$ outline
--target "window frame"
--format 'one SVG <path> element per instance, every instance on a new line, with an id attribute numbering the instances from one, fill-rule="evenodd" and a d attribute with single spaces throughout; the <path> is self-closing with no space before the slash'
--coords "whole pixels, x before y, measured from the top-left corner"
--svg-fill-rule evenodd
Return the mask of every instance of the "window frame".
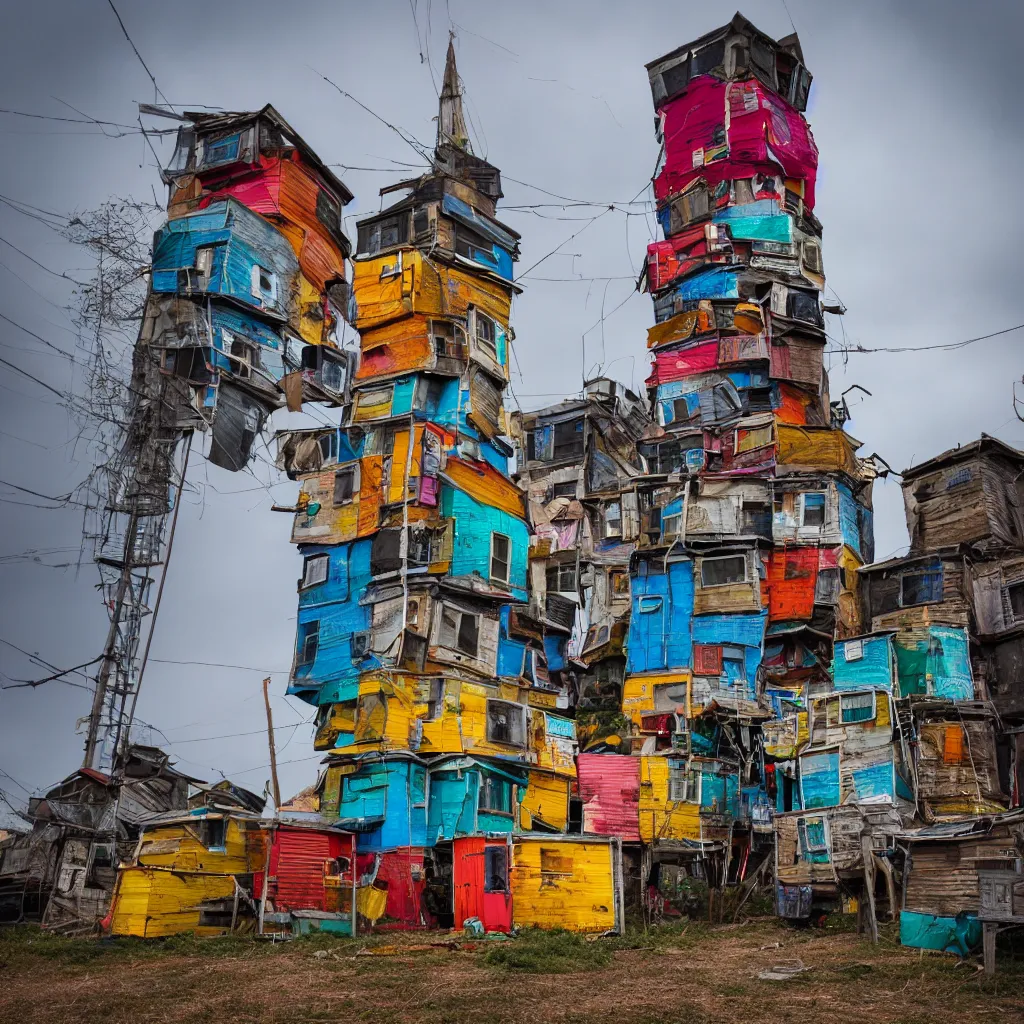
<path id="1" fill-rule="evenodd" d="M 695 769 L 685 762 L 674 763 L 669 760 L 666 795 L 667 802 L 672 803 L 700 804 L 702 792 L 702 773 Z M 680 785 L 683 795 L 679 797 Z"/>
<path id="2" fill-rule="evenodd" d="M 922 605 L 942 603 L 945 584 L 944 566 L 940 563 L 937 569 L 921 571 L 909 571 L 901 573 L 899 577 L 899 608 L 917 607 Z M 923 578 L 930 576 L 938 576 L 939 596 L 924 600 L 914 601 L 908 604 L 905 599 L 905 582 L 909 579 Z"/>
<path id="3" fill-rule="evenodd" d="M 335 470 L 332 494 L 332 507 L 337 508 L 354 503 L 359 492 L 360 485 L 359 464 L 354 464 L 340 467 Z M 338 481 L 346 478 L 350 479 L 349 497 L 338 499 Z"/>
<path id="4" fill-rule="evenodd" d="M 1024 609 L 1019 613 L 1013 608 L 1013 591 L 1024 592 L 1024 579 L 1018 579 L 1003 583 L 1002 588 L 1004 599 L 1004 607 L 1009 612 L 1012 624 L 1024 621 Z"/>
<path id="5" fill-rule="evenodd" d="M 481 773 L 477 797 L 477 810 L 513 818 L 513 788 L 510 780 L 504 779 L 485 773 Z M 495 787 L 500 787 L 500 798 L 495 800 Z M 496 802 L 502 806 L 495 806 Z"/>
<path id="6" fill-rule="evenodd" d="M 322 186 L 318 186 L 315 207 L 315 214 L 318 222 L 327 230 L 333 234 L 341 233 L 342 215 L 342 206 L 340 200 Z"/>
<path id="7" fill-rule="evenodd" d="M 499 893 L 508 894 L 510 890 L 509 853 L 507 845 L 489 844 L 484 847 L 484 893 Z M 500 853 L 501 869 L 496 869 L 491 863 L 492 858 Z M 504 881 L 501 888 L 495 888 L 492 883 L 493 878 L 503 877 Z"/>
<path id="8" fill-rule="evenodd" d="M 300 582 L 300 589 L 305 590 L 325 583 L 329 580 L 330 560 L 329 554 L 324 553 L 318 553 L 304 557 L 303 572 Z M 313 566 L 323 566 L 323 578 L 315 579 L 310 579 L 310 571 Z"/>
<path id="9" fill-rule="evenodd" d="M 830 832 L 828 819 L 826 815 L 820 814 L 818 815 L 803 815 L 797 819 L 798 849 L 801 856 L 817 853 L 823 853 L 830 854 Z M 822 827 L 822 844 L 811 844 L 807 827 L 809 821 L 820 822 Z"/>
<path id="10" fill-rule="evenodd" d="M 731 555 L 705 556 L 701 557 L 701 590 L 714 587 L 743 585 L 750 582 L 750 574 L 747 556 L 743 554 L 735 554 Z M 708 583 L 705 577 L 705 568 L 708 563 L 717 563 L 737 559 L 742 560 L 743 566 L 743 578 L 738 580 L 728 580 L 717 583 Z"/>
<path id="11" fill-rule="evenodd" d="M 487 698 L 485 712 L 485 734 L 487 742 L 500 744 L 518 749 L 525 749 L 527 745 L 527 706 L 498 698 Z M 510 739 L 496 738 L 494 732 L 496 723 L 492 719 L 492 709 L 497 712 L 500 708 L 514 709 L 514 723 L 510 715 L 509 734 Z"/>
<path id="12" fill-rule="evenodd" d="M 490 535 L 489 574 L 489 579 L 510 585 L 511 579 L 512 555 L 512 541 L 509 535 L 493 530 Z M 498 558 L 495 549 L 497 540 L 505 543 L 505 558 Z M 504 576 L 495 572 L 496 562 L 499 566 L 504 565 Z"/>
<path id="13" fill-rule="evenodd" d="M 295 666 L 296 670 L 313 666 L 318 656 L 321 620 L 317 619 L 298 624 L 302 639 L 296 646 L 296 661 Z M 307 657 L 311 642 L 312 644 L 312 654 Z"/>
<path id="14" fill-rule="evenodd" d="M 585 454 L 585 435 L 584 418 L 582 415 L 573 419 L 552 424 L 552 461 L 556 462 L 581 457 Z M 572 441 L 559 440 L 559 430 L 562 429 L 564 438 L 565 430 L 568 426 L 572 428 Z"/>
<path id="15" fill-rule="evenodd" d="M 277 276 L 274 270 L 254 262 L 251 273 L 251 293 L 253 297 L 260 300 L 261 304 L 272 306 L 278 303 L 278 285 Z M 264 289 L 262 280 L 265 274 L 268 282 L 268 287 Z"/>
<path id="16" fill-rule="evenodd" d="M 840 725 L 857 725 L 877 721 L 877 694 L 874 690 L 866 692 L 839 693 L 840 711 Z M 854 709 L 863 708 L 869 705 L 871 712 L 869 716 L 860 718 L 847 718 L 847 708 Z M 870 705 L 855 702 L 861 702 L 866 698 L 870 698 Z"/>
<path id="17" fill-rule="evenodd" d="M 827 511 L 827 493 L 823 491 L 816 491 L 812 492 L 805 492 L 800 494 L 800 524 L 801 528 L 815 528 L 819 529 L 824 528 L 826 523 Z M 816 523 L 808 522 L 807 517 L 808 508 L 806 499 L 809 497 L 821 497 L 821 502 L 820 507 L 821 521 Z"/>
<path id="18" fill-rule="evenodd" d="M 437 642 L 439 646 L 474 659 L 479 658 L 480 613 L 468 612 L 449 604 L 442 603 L 438 620 Z M 463 641 L 463 628 L 465 620 L 474 620 L 475 636 L 476 640 L 472 652 L 460 645 Z M 447 643 L 444 636 L 446 615 L 455 616 L 453 631 L 453 643 Z"/>
<path id="19" fill-rule="evenodd" d="M 545 568 L 545 589 L 547 593 L 578 595 L 578 578 L 576 562 L 570 561 L 553 563 Z M 571 581 L 572 585 L 570 589 L 561 588 L 562 578 L 566 572 L 571 573 Z M 553 578 L 557 586 L 550 586 Z"/>
<path id="20" fill-rule="evenodd" d="M 497 363 L 498 357 L 497 342 L 499 330 L 499 325 L 496 319 L 485 313 L 481 312 L 478 308 L 473 309 L 473 330 L 472 337 L 474 345 Z M 488 326 L 481 335 L 481 327 L 484 323 Z"/>

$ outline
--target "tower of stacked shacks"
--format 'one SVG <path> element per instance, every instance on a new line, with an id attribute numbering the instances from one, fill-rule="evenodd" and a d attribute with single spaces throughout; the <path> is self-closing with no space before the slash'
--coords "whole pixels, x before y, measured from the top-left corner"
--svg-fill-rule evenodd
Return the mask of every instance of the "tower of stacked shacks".
<path id="1" fill-rule="evenodd" d="M 833 807 L 867 795 L 850 763 L 839 780 L 836 722 L 812 716 L 811 752 L 794 759 L 808 737 L 792 723 L 830 700 L 833 640 L 861 632 L 856 569 L 872 558 L 871 485 L 875 469 L 855 456 L 859 443 L 844 432 L 845 406 L 830 400 L 823 356 L 821 225 L 814 213 L 817 151 L 804 115 L 811 81 L 796 35 L 773 41 L 738 14 L 731 23 L 648 64 L 662 158 L 653 183 L 663 240 L 649 246 L 646 277 L 657 321 L 647 336 L 653 364 L 647 383 L 655 422 L 637 448 L 647 470 L 634 489 L 640 531 L 630 570 L 631 610 L 622 705 L 639 759 L 639 835 L 651 864 L 696 864 L 713 887 L 738 880 L 770 852 L 774 817 L 781 877 L 795 829 L 805 850 L 817 840 L 803 809 Z"/>
<path id="2" fill-rule="evenodd" d="M 1024 519 L 1021 512 L 1022 453 L 984 434 L 979 440 L 943 453 L 903 472 L 902 488 L 911 546 L 907 555 L 865 567 L 861 573 L 871 634 L 836 648 L 835 681 L 869 683 L 896 698 L 898 733 L 904 744 L 897 751 L 897 796 L 917 815 L 912 827 L 896 837 L 905 850 L 900 938 L 905 945 L 965 952 L 978 944 L 979 869 L 1016 870 L 1024 837 L 1020 817 L 994 829 L 992 816 L 1021 801 L 1021 626 L 1024 622 Z"/>
<path id="3" fill-rule="evenodd" d="M 327 755 L 319 786 L 321 817 L 357 834 L 361 883 L 359 909 L 365 920 L 400 926 L 452 925 L 477 917 L 491 930 L 511 927 L 510 842 L 513 833 L 566 832 L 576 740 L 562 668 L 568 629 L 528 602 L 529 529 L 523 491 L 510 479 L 511 431 L 503 405 L 513 334 L 510 319 L 519 236 L 494 217 L 502 194 L 499 169 L 472 153 L 463 113 L 461 86 L 450 44 L 440 100 L 436 148 L 427 173 L 381 190 L 406 196 L 358 225 L 353 290 L 361 353 L 343 425 L 281 435 L 280 464 L 302 482 L 292 536 L 304 557 L 291 692 L 318 706 L 315 746 Z M 520 844 L 515 869 L 520 872 L 561 871 L 565 855 Z M 611 927 L 619 914 L 609 892 L 604 927 Z"/>
<path id="4" fill-rule="evenodd" d="M 171 162 L 161 175 L 169 188 L 168 220 L 155 234 L 147 299 L 134 355 L 122 449 L 101 468 L 107 495 L 99 521 L 97 559 L 112 623 L 100 667 L 87 733 L 85 767 L 111 763 L 116 745 L 125 740 L 137 690 L 139 645 L 155 568 L 163 563 L 166 528 L 187 464 L 185 437 L 213 428 L 209 461 L 235 472 L 247 464 L 253 442 L 270 412 L 286 403 L 297 409 L 304 399 L 335 404 L 344 393 L 347 362 L 336 348 L 335 329 L 349 302 L 344 263 L 350 249 L 341 229 L 341 209 L 353 196 L 271 106 L 257 112 L 171 115 L 183 122 Z"/>

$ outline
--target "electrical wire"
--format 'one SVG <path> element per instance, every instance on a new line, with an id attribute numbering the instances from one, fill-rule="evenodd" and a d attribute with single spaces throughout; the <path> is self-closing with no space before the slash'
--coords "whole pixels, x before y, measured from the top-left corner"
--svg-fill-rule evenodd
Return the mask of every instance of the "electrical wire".
<path id="1" fill-rule="evenodd" d="M 896 353 L 931 351 L 951 351 L 960 349 L 978 342 L 1001 336 L 1024 328 L 1024 323 L 988 334 L 956 342 L 941 344 L 920 346 L 890 347 L 881 347 L 869 348 L 860 346 L 827 350 L 825 354 Z"/>
<path id="2" fill-rule="evenodd" d="M 152 83 L 156 94 L 163 99 L 166 104 L 170 107 L 170 104 L 158 86 L 155 78 L 129 34 L 119 13 L 112 0 L 108 0 L 108 4 L 113 12 L 124 35 Z"/>

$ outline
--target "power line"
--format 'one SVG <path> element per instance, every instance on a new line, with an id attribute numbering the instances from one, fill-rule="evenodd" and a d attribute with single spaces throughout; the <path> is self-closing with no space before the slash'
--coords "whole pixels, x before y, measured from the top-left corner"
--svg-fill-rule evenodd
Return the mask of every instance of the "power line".
<path id="1" fill-rule="evenodd" d="M 0 689 L 27 688 L 34 688 L 46 683 L 53 681 L 66 681 L 61 678 L 69 674 L 80 671 L 94 664 L 101 659 L 101 655 L 89 661 L 65 670 L 61 670 L 49 676 L 36 680 L 20 680 L 12 679 L 11 685 L 0 687 Z"/>
<path id="2" fill-rule="evenodd" d="M 188 666 L 212 667 L 258 672 L 274 675 L 290 674 L 290 669 L 282 670 L 269 670 L 264 667 L 249 666 L 225 663 L 218 663 L 203 661 L 150 658 L 150 662 Z"/>
<path id="3" fill-rule="evenodd" d="M 1024 323 L 1018 325 L 980 336 L 957 342 L 941 344 L 920 346 L 890 347 L 867 348 L 859 345 L 855 347 L 826 350 L 826 354 L 884 353 L 897 353 L 931 351 L 950 351 L 959 349 L 981 341 L 1001 336 L 1024 328 Z"/>
<path id="4" fill-rule="evenodd" d="M 119 13 L 112 0 L 108 0 L 108 4 L 113 12 L 124 35 L 154 86 L 155 93 L 164 99 L 164 102 L 169 104 L 166 98 L 158 86 L 156 80 L 130 36 Z"/>
<path id="5" fill-rule="evenodd" d="M 69 397 L 64 393 L 59 391 L 43 381 L 14 364 L 7 361 L 0 357 L 0 364 L 6 366 L 43 387 L 48 391 L 56 395 L 64 401 Z"/>

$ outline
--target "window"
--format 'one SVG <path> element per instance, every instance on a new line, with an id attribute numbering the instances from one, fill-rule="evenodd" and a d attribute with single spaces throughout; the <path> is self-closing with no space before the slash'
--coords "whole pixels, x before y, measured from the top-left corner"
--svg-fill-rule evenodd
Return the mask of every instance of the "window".
<path id="1" fill-rule="evenodd" d="M 571 499 L 575 499 L 577 494 L 577 481 L 567 481 L 553 484 L 550 493 L 551 500 L 561 497 L 566 497 Z"/>
<path id="2" fill-rule="evenodd" d="M 205 817 L 200 824 L 200 843 L 209 850 L 219 849 L 223 850 L 225 846 L 227 821 L 223 818 L 217 818 Z"/>
<path id="3" fill-rule="evenodd" d="M 466 333 L 462 326 L 447 321 L 433 320 L 430 325 L 431 332 L 434 340 L 435 353 L 438 358 L 453 358 L 461 360 L 466 359 Z"/>
<path id="4" fill-rule="evenodd" d="M 438 641 L 439 645 L 462 653 L 475 658 L 478 652 L 479 632 L 479 616 L 444 605 L 443 604 Z"/>
<path id="5" fill-rule="evenodd" d="M 207 279 L 211 276 L 213 267 L 213 257 L 214 249 L 210 246 L 196 248 L 195 257 L 195 268 L 198 274 Z"/>
<path id="6" fill-rule="evenodd" d="M 700 797 L 700 773 L 689 769 L 685 762 L 675 762 L 669 761 L 668 791 L 668 801 L 675 802 L 699 803 Z"/>
<path id="7" fill-rule="evenodd" d="M 662 515 L 661 522 L 661 539 L 665 541 L 673 541 L 679 538 L 681 534 L 682 524 L 682 516 L 681 511 L 670 515 Z"/>
<path id="8" fill-rule="evenodd" d="M 490 565 L 489 575 L 491 579 L 508 583 L 510 576 L 510 567 L 511 545 L 510 538 L 503 533 L 491 532 Z"/>
<path id="9" fill-rule="evenodd" d="M 252 269 L 251 286 L 251 292 L 254 297 L 260 300 L 263 305 L 271 305 L 275 303 L 277 295 L 276 276 L 272 271 L 255 264 Z"/>
<path id="10" fill-rule="evenodd" d="M 941 567 L 936 571 L 906 573 L 900 579 L 900 607 L 905 607 L 941 601 L 943 588 L 943 572 Z"/>
<path id="11" fill-rule="evenodd" d="M 1019 581 L 1006 586 L 1004 591 L 1006 598 L 1005 602 L 1008 607 L 1013 621 L 1024 619 L 1024 581 Z"/>
<path id="12" fill-rule="evenodd" d="M 876 716 L 876 709 L 875 704 L 876 696 L 873 692 L 860 694 L 840 694 L 840 719 L 843 724 L 850 724 L 874 720 Z"/>
<path id="13" fill-rule="evenodd" d="M 253 365 L 258 365 L 255 346 L 238 339 L 232 339 L 230 343 L 231 371 L 240 378 L 245 379 L 250 378 Z"/>
<path id="14" fill-rule="evenodd" d="M 337 234 L 341 228 L 341 206 L 337 199 L 321 188 L 317 192 L 316 205 L 316 215 L 321 224 L 331 232 Z"/>
<path id="15" fill-rule="evenodd" d="M 301 585 L 302 589 L 325 583 L 328 577 L 329 557 L 326 553 L 305 557 Z"/>
<path id="16" fill-rule="evenodd" d="M 541 875 L 551 877 L 572 877 L 572 857 L 558 849 L 541 847 L 540 854 Z"/>
<path id="17" fill-rule="evenodd" d="M 584 423 L 583 418 L 565 423 L 558 423 L 554 425 L 554 440 L 553 457 L 558 460 L 581 457 L 584 452 Z"/>
<path id="18" fill-rule="evenodd" d="M 384 250 L 404 244 L 408 239 L 409 222 L 408 211 L 367 223 L 358 226 L 358 250 L 361 255 L 374 255 Z"/>
<path id="19" fill-rule="evenodd" d="M 526 706 L 502 700 L 491 699 L 487 701 L 487 741 L 523 748 L 526 742 Z"/>
<path id="20" fill-rule="evenodd" d="M 310 622 L 300 623 L 298 631 L 296 668 L 311 667 L 316 658 L 318 649 L 320 620 Z"/>
<path id="21" fill-rule="evenodd" d="M 113 858 L 113 848 L 111 844 L 94 842 L 91 848 L 91 857 L 85 885 L 89 887 L 106 887 L 110 886 L 110 880 L 105 881 L 98 873 L 103 872 L 112 873 L 115 866 Z"/>
<path id="22" fill-rule="evenodd" d="M 809 493 L 801 495 L 802 512 L 801 525 L 807 527 L 819 527 L 824 525 L 826 497 L 824 493 Z"/>
<path id="23" fill-rule="evenodd" d="M 548 592 L 573 594 L 577 594 L 576 571 L 576 562 L 566 562 L 548 566 L 546 570 L 546 588 Z"/>
<path id="24" fill-rule="evenodd" d="M 829 849 L 826 820 L 822 816 L 798 819 L 798 834 L 801 854 L 805 855 L 817 853 L 827 853 Z"/>
<path id="25" fill-rule="evenodd" d="M 485 893 L 508 893 L 508 850 L 506 846 L 495 846 L 486 846 L 484 851 L 485 859 L 484 864 L 485 872 L 484 889 Z"/>
<path id="26" fill-rule="evenodd" d="M 608 575 L 609 587 L 609 593 L 613 599 L 628 599 L 630 595 L 629 576 L 627 571 L 623 570 L 611 570 Z"/>
<path id="27" fill-rule="evenodd" d="M 802 263 L 804 268 L 810 273 L 817 275 L 823 274 L 823 264 L 820 244 L 815 240 L 807 239 L 802 242 Z"/>
<path id="28" fill-rule="evenodd" d="M 621 502 L 611 502 L 605 507 L 604 526 L 604 533 L 606 537 L 620 537 L 622 533 L 622 525 Z"/>
<path id="29" fill-rule="evenodd" d="M 336 472 L 334 484 L 333 505 L 338 507 L 352 502 L 356 488 L 357 466 L 350 466 Z"/>
<path id="30" fill-rule="evenodd" d="M 705 587 L 742 583 L 746 581 L 746 558 L 742 555 L 706 558 L 701 559 L 701 585 Z"/>
<path id="31" fill-rule="evenodd" d="M 477 345 L 493 358 L 497 360 L 497 348 L 496 344 L 497 334 L 497 324 L 492 318 L 475 310 L 474 315 L 474 335 Z"/>
<path id="32" fill-rule="evenodd" d="M 490 776 L 483 776 L 481 779 L 478 798 L 478 809 L 507 814 L 512 814 L 512 785 L 508 780 Z"/>
<path id="33" fill-rule="evenodd" d="M 238 159 L 241 148 L 241 133 L 234 134 L 215 140 L 204 140 L 200 143 L 201 151 L 197 163 L 198 167 L 206 169 L 233 162 Z"/>

